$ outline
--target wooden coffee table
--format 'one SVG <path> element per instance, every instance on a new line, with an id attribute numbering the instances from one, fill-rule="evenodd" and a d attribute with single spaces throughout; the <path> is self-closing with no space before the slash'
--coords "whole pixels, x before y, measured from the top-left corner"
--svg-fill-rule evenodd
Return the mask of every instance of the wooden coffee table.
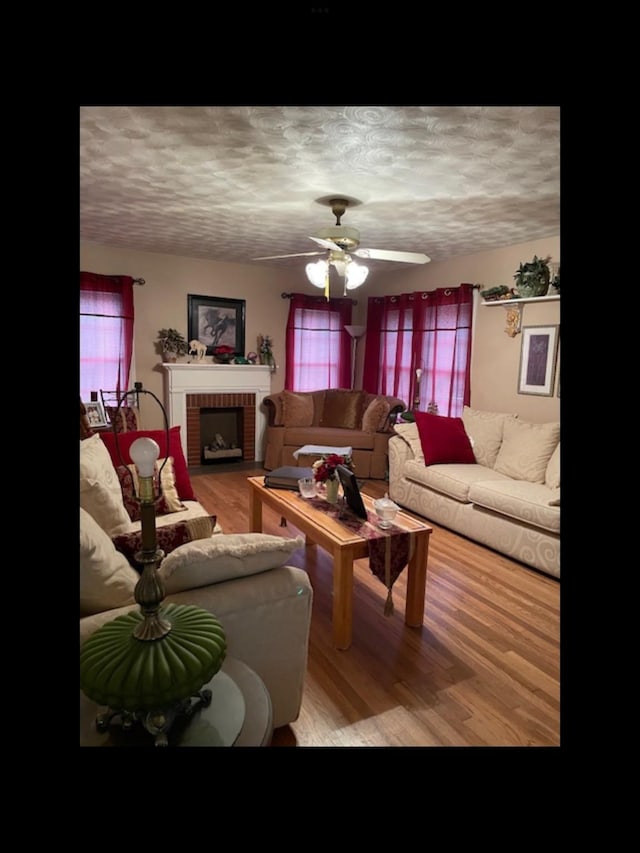
<path id="1" fill-rule="evenodd" d="M 264 487 L 264 476 L 248 477 L 250 488 L 250 518 L 251 532 L 262 532 L 262 507 L 265 505 L 296 526 L 307 538 L 308 544 L 318 544 L 333 555 L 333 640 L 336 648 L 343 650 L 350 648 L 352 637 L 353 575 L 353 560 L 369 557 L 368 541 L 350 530 L 337 520 L 316 509 L 295 491 Z M 395 522 L 413 535 L 415 544 L 413 554 L 407 566 L 407 589 L 405 615 L 405 624 L 411 627 L 419 627 L 423 625 L 429 538 L 433 528 L 399 511 Z M 373 501 L 369 496 L 362 494 L 366 510 L 373 512 Z"/>

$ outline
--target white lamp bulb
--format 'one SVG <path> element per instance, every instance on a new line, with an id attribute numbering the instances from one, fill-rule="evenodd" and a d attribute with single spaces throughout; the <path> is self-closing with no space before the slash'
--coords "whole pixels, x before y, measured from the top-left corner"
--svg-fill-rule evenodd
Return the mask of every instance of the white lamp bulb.
<path id="1" fill-rule="evenodd" d="M 306 274 L 309 281 L 315 286 L 319 288 L 324 288 L 325 286 L 328 265 L 327 261 L 320 260 L 314 263 L 310 263 L 306 265 Z"/>
<path id="2" fill-rule="evenodd" d="M 156 441 L 150 438 L 143 437 L 135 440 L 130 447 L 130 456 L 136 466 L 140 477 L 153 477 L 155 467 L 155 463 L 159 457 L 160 449 Z"/>

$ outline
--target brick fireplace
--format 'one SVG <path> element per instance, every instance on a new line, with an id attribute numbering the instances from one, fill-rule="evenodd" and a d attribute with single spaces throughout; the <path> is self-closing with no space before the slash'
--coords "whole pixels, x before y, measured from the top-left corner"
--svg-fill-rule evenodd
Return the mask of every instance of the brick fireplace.
<path id="1" fill-rule="evenodd" d="M 269 366 L 253 365 L 175 364 L 166 363 L 162 365 L 165 370 L 165 401 L 170 427 L 181 425 L 181 436 L 184 454 L 189 466 L 201 465 L 200 409 L 240 407 L 244 410 L 243 425 L 243 461 L 263 461 L 264 433 L 266 426 L 266 416 L 261 405 L 263 400 L 271 391 L 271 370 Z"/>
<path id="2" fill-rule="evenodd" d="M 255 461 L 255 428 L 256 424 L 255 409 L 255 393 L 205 393 L 203 394 L 186 394 L 187 449 L 186 456 L 188 466 L 196 466 L 201 464 L 202 456 L 201 421 L 200 415 L 202 409 L 228 408 L 240 408 L 244 409 L 242 444 L 244 461 Z"/>

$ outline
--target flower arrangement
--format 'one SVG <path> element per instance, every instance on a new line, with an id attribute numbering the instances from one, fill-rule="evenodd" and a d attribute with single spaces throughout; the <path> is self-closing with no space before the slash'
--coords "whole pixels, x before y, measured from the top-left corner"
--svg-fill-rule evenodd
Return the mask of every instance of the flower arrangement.
<path id="1" fill-rule="evenodd" d="M 229 363 L 233 357 L 235 353 L 235 349 L 233 347 L 226 345 L 220 345 L 222 346 L 217 346 L 213 349 L 213 353 L 214 357 L 218 362 L 223 363 Z"/>
<path id="2" fill-rule="evenodd" d="M 351 456 L 335 454 L 322 455 L 322 456 L 311 465 L 314 471 L 314 478 L 316 482 L 323 483 L 337 480 L 337 476 L 336 469 L 338 465 L 344 465 L 353 471 L 353 464 Z"/>

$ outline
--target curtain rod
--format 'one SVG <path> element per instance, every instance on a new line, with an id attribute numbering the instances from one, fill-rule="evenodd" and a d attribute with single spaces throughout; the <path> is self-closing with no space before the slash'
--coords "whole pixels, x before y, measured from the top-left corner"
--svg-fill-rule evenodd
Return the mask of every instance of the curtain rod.
<path id="1" fill-rule="evenodd" d="M 284 299 L 289 299 L 291 298 L 296 294 L 284 292 L 282 293 L 281 294 L 281 298 Z M 358 304 L 358 301 L 355 299 L 351 298 L 350 300 L 354 306 Z M 314 293 L 313 297 L 321 299 L 324 299 L 324 297 L 315 297 Z M 346 298 L 344 297 L 339 297 L 342 298 Z"/>
<path id="2" fill-rule="evenodd" d="M 141 286 L 146 284 L 144 283 L 146 283 L 144 278 L 134 278 L 133 281 L 134 284 L 141 285 Z"/>

